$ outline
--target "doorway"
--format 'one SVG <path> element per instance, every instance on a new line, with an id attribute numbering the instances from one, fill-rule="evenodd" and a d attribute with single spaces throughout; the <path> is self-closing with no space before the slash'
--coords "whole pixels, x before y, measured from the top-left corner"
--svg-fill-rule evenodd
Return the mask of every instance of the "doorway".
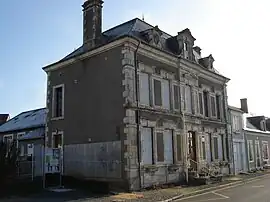
<path id="1" fill-rule="evenodd" d="M 256 168 L 260 168 L 261 166 L 261 155 L 259 141 L 257 140 L 255 140 L 255 164 Z"/>
<path id="2" fill-rule="evenodd" d="M 188 134 L 188 156 L 189 154 L 191 168 L 194 170 L 197 170 L 197 161 L 196 144 L 196 139 L 195 132 L 191 131 L 189 131 Z"/>

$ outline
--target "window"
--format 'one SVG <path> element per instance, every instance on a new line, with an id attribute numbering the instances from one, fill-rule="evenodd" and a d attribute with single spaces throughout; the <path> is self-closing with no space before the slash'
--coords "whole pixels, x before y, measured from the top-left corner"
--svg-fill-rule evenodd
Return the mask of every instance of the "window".
<path id="1" fill-rule="evenodd" d="M 185 51 L 189 50 L 187 48 L 187 42 L 185 42 L 183 43 L 184 47 L 184 51 Z"/>
<path id="2" fill-rule="evenodd" d="M 215 97 L 213 96 L 210 97 L 211 105 L 211 113 L 212 117 L 216 117 L 216 108 Z"/>
<path id="3" fill-rule="evenodd" d="M 199 114 L 201 115 L 205 114 L 204 113 L 203 106 L 204 108 L 203 103 L 203 95 L 201 91 L 199 94 Z"/>
<path id="4" fill-rule="evenodd" d="M 61 132 L 57 132 L 59 133 L 53 133 L 52 138 L 52 144 L 53 148 L 62 148 L 63 146 L 63 133 Z"/>
<path id="5" fill-rule="evenodd" d="M 176 138 L 177 153 L 177 161 L 182 161 L 182 136 L 181 135 L 177 135 Z"/>
<path id="6" fill-rule="evenodd" d="M 188 85 L 186 85 L 185 91 L 186 105 L 186 112 L 191 113 L 192 113 L 192 100 L 191 87 Z"/>
<path id="7" fill-rule="evenodd" d="M 156 134 L 157 140 L 157 161 L 160 162 L 164 162 L 164 146 L 163 133 L 159 132 Z"/>
<path id="8" fill-rule="evenodd" d="M 215 161 L 217 159 L 219 159 L 218 144 L 218 137 L 213 137 L 213 143 L 214 157 Z"/>
<path id="9" fill-rule="evenodd" d="M 223 161 L 227 160 L 226 159 L 225 156 L 226 158 L 226 154 L 225 147 L 226 149 L 225 144 L 226 144 L 224 139 L 224 135 L 223 134 L 219 135 L 221 136 L 221 140 L 222 150 Z"/>
<path id="10" fill-rule="evenodd" d="M 63 117 L 64 115 L 64 86 L 62 85 L 57 86 L 53 87 L 53 117 L 56 118 Z"/>
<path id="11" fill-rule="evenodd" d="M 180 99 L 180 87 L 177 85 L 173 85 L 173 99 L 174 109 L 176 110 L 180 110 L 180 102 L 181 104 Z"/>
<path id="12" fill-rule="evenodd" d="M 19 148 L 20 156 L 24 156 L 25 154 L 25 145 L 21 144 L 20 146 L 19 144 Z"/>
<path id="13" fill-rule="evenodd" d="M 205 136 L 201 136 L 201 158 L 204 160 L 206 160 L 206 145 Z"/>
<path id="14" fill-rule="evenodd" d="M 153 156 L 153 139 L 152 128 L 148 128 L 144 127 L 141 131 L 141 160 L 142 164 L 147 165 L 153 164 L 154 163 Z"/>
<path id="15" fill-rule="evenodd" d="M 11 147 L 13 140 L 13 135 L 4 135 L 3 137 L 3 141 L 7 146 L 7 151 L 9 151 Z"/>
<path id="16" fill-rule="evenodd" d="M 164 143 L 164 163 L 169 164 L 173 164 L 173 134 L 172 130 L 168 130 L 164 131 L 164 139 L 163 137 Z"/>
<path id="17" fill-rule="evenodd" d="M 149 105 L 150 96 L 149 95 L 149 75 L 145 73 L 140 73 L 139 76 L 139 98 L 140 98 L 139 100 L 141 104 Z"/>
<path id="18" fill-rule="evenodd" d="M 185 86 L 183 85 L 181 85 L 181 91 L 180 89 L 181 99 L 181 103 L 182 101 L 183 105 L 181 105 L 183 109 L 181 110 L 185 110 L 186 108 L 185 95 Z"/>
<path id="19" fill-rule="evenodd" d="M 217 119 L 221 119 L 221 112 L 220 108 L 221 106 L 221 102 L 220 95 L 216 95 L 216 103 L 217 115 Z"/>
<path id="20" fill-rule="evenodd" d="M 170 90 L 169 81 L 167 80 L 162 80 L 162 104 L 164 108 L 169 109 L 170 109 Z"/>
<path id="21" fill-rule="evenodd" d="M 262 150 L 263 160 L 269 160 L 269 151 L 268 142 L 267 141 L 263 141 L 262 144 Z"/>
<path id="22" fill-rule="evenodd" d="M 154 105 L 158 106 L 162 106 L 162 102 L 161 93 L 162 95 L 161 90 L 161 81 L 159 80 L 153 79 L 154 93 Z"/>
<path id="23" fill-rule="evenodd" d="M 196 89 L 193 93 L 194 97 L 194 108 L 192 109 L 194 109 L 193 113 L 196 114 L 200 113 L 199 112 L 198 99 L 198 92 Z"/>
<path id="24" fill-rule="evenodd" d="M 209 137 L 210 151 L 210 157 L 212 162 L 213 160 L 213 148 L 212 141 L 213 143 L 212 139 L 212 135 L 213 134 L 209 133 Z"/>
<path id="25" fill-rule="evenodd" d="M 208 92 L 204 91 L 203 94 L 204 109 L 205 117 L 209 117 L 208 104 Z"/>
<path id="26" fill-rule="evenodd" d="M 167 109 L 171 108 L 170 107 L 170 92 L 169 81 L 167 80 L 161 80 L 153 79 L 154 93 L 154 105 L 157 106 L 162 106 Z"/>
<path id="27" fill-rule="evenodd" d="M 252 162 L 254 161 L 254 147 L 253 149 L 254 144 L 253 146 L 253 141 L 252 140 L 248 140 L 248 149 L 249 157 L 249 161 Z"/>

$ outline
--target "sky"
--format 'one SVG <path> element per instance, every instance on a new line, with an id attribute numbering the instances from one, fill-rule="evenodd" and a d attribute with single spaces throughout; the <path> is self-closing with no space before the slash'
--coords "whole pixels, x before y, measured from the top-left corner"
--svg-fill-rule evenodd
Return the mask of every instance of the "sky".
<path id="1" fill-rule="evenodd" d="M 160 29 L 172 35 L 176 35 L 185 28 L 189 28 L 196 40 L 194 44 L 201 47 L 203 56 L 213 55 L 215 59 L 214 67 L 221 73 L 231 79 L 228 85 L 228 99 L 230 105 L 240 107 L 240 98 L 248 98 L 249 111 L 257 115 L 263 115 L 270 116 L 270 107 L 268 107 L 270 96 L 267 92 L 267 88 L 270 70 L 268 60 L 270 52 L 270 28 L 269 24 L 270 14 L 270 0 L 264 0 L 160 0 L 104 0 L 103 19 L 103 31 L 135 17 L 141 18 L 144 14 L 145 21 L 153 25 L 158 25 Z M 45 107 L 46 93 L 46 74 L 41 68 L 59 60 L 82 44 L 82 6 L 83 0 L 51 0 L 41 1 L 28 0 L 26 1 L 0 1 L 0 113 L 8 113 L 14 116 L 23 111 Z"/>

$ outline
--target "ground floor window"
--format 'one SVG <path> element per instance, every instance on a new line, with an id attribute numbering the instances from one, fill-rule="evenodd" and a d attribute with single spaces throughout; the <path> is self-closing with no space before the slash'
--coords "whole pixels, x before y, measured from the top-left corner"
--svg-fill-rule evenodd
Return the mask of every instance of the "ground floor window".
<path id="1" fill-rule="evenodd" d="M 254 149 L 253 146 L 254 148 L 253 141 L 252 140 L 248 140 L 248 149 L 249 161 L 252 162 L 254 161 Z"/>
<path id="2" fill-rule="evenodd" d="M 269 158 L 269 151 L 268 142 L 267 141 L 263 141 L 262 144 L 262 148 L 263 160 L 268 160 Z"/>
<path id="3" fill-rule="evenodd" d="M 206 160 L 206 143 L 205 136 L 201 136 L 201 156 L 202 160 Z"/>
<path id="4" fill-rule="evenodd" d="M 215 136 L 213 138 L 213 143 L 214 157 L 215 160 L 219 159 L 218 143 L 218 138 L 219 137 Z"/>
<path id="5" fill-rule="evenodd" d="M 141 163 L 145 165 L 150 165 L 154 163 L 153 154 L 153 139 L 152 128 L 143 127 L 141 130 L 141 136 L 140 134 L 141 144 Z"/>
<path id="6" fill-rule="evenodd" d="M 176 140 L 177 154 L 177 161 L 182 161 L 182 135 L 176 135 Z"/>

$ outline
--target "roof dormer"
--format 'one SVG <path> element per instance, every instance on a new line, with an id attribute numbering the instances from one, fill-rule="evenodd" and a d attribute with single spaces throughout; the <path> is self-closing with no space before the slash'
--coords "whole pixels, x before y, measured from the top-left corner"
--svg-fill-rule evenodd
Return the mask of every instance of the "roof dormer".
<path id="1" fill-rule="evenodd" d="M 151 29 L 147 30 L 144 32 L 146 37 L 149 44 L 155 46 L 159 48 L 162 48 L 162 40 L 161 42 L 162 31 L 158 28 L 160 27 L 156 26 Z"/>
<path id="2" fill-rule="evenodd" d="M 214 69 L 213 68 L 213 64 L 215 60 L 214 59 L 211 53 L 208 57 L 206 57 L 199 59 L 199 63 L 204 67 L 210 70 Z"/>
<path id="3" fill-rule="evenodd" d="M 180 55 L 186 59 L 193 60 L 194 60 L 193 49 L 195 39 L 196 40 L 192 35 L 189 29 L 187 27 L 186 29 L 180 32 L 178 32 L 177 39 L 178 42 Z"/>

